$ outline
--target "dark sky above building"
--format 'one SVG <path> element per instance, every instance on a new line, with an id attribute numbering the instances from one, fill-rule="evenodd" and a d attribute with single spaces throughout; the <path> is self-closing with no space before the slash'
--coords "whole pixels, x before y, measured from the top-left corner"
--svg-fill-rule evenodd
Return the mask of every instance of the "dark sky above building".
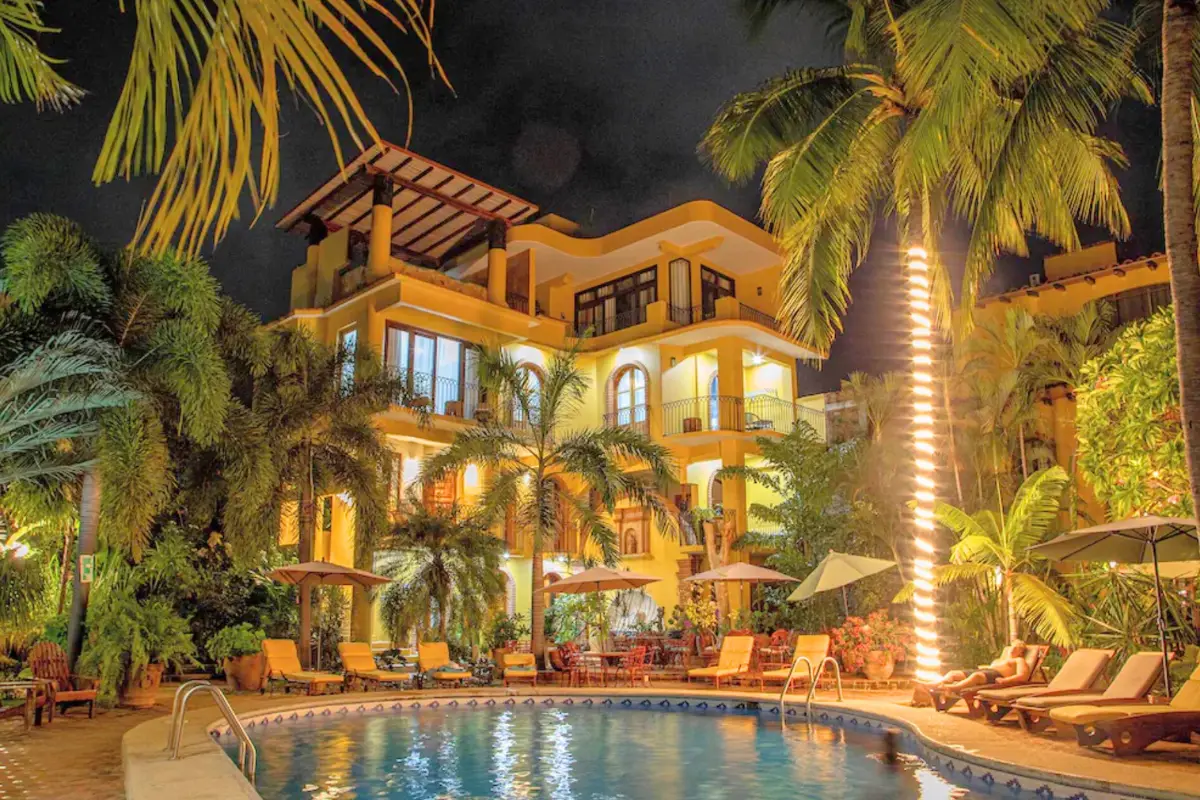
<path id="1" fill-rule="evenodd" d="M 813 12 L 782 14 L 761 34 L 752 38 L 731 0 L 559 0 L 444 0 L 437 5 L 436 49 L 454 85 L 454 92 L 430 78 L 413 39 L 388 37 L 409 66 L 416 110 L 411 148 L 583 224 L 586 234 L 601 234 L 690 199 L 709 198 L 752 220 L 758 205 L 757 186 L 728 187 L 696 157 L 695 146 L 719 105 L 735 93 L 789 67 L 837 63 L 841 53 L 826 41 L 827 21 Z M 90 92 L 81 106 L 61 115 L 24 106 L 0 106 L 0 226 L 34 210 L 52 211 L 77 219 L 100 240 L 116 244 L 126 241 L 153 183 L 148 178 L 93 187 L 90 175 L 126 70 L 133 31 L 132 14 L 121 15 L 116 0 L 60 0 L 47 4 L 48 21 L 64 30 L 44 44 L 51 53 L 70 59 L 63 72 Z M 306 106 L 284 100 L 280 204 L 251 227 L 248 213 L 206 257 L 227 293 L 270 320 L 286 310 L 291 269 L 303 259 L 303 241 L 275 231 L 273 222 L 337 169 L 325 132 Z M 825 369 L 802 376 L 801 393 L 831 389 L 851 370 L 877 371 L 901 366 L 905 340 L 894 298 L 898 297 L 892 232 L 884 226 L 876 237 L 871 257 L 852 281 L 854 304 Z M 1156 191 L 1157 119 L 1152 109 L 1122 108 L 1112 127 L 1126 145 L 1134 167 L 1122 178 L 1136 231 L 1122 252 L 1131 255 L 1161 248 L 1160 200 Z M 353 84 L 383 137 L 402 143 L 408 120 L 404 98 L 361 68 L 349 69 Z M 1022 284 L 1047 248 L 1034 243 L 1034 259 L 1008 259 L 993 282 L 996 289 Z M 953 262 L 953 236 L 945 255 Z"/>

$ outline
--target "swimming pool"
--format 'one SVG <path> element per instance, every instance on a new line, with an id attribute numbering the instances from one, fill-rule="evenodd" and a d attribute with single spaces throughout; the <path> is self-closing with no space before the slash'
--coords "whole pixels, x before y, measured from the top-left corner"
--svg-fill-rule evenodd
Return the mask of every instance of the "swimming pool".
<path id="1" fill-rule="evenodd" d="M 602 705 L 448 704 L 442 702 L 390 713 L 298 716 L 295 720 L 250 730 L 258 751 L 257 789 L 265 800 L 355 798 L 548 798 L 552 800 L 682 800 L 686 798 L 765 800 L 784 798 L 934 800 L 983 797 L 951 784 L 919 760 L 907 758 L 900 767 L 887 766 L 879 756 L 883 743 L 882 732 L 794 723 L 783 729 L 777 719 L 754 711 Z M 220 743 L 236 758 L 236 744 L 226 735 Z"/>

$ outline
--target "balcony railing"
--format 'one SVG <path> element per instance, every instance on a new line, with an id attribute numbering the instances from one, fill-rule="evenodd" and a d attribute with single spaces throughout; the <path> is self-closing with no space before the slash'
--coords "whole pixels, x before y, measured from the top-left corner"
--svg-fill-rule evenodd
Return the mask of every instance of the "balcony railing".
<path id="1" fill-rule="evenodd" d="M 779 333 L 780 327 L 776 317 L 744 304 L 739 303 L 739 318 L 744 321 L 752 322 L 768 328 Z"/>
<path id="2" fill-rule="evenodd" d="M 714 395 L 671 401 L 663 404 L 663 435 L 716 431 L 789 433 L 799 422 L 805 422 L 814 428 L 820 438 L 825 436 L 825 418 L 822 412 L 779 398 L 768 396 L 743 397 Z"/>
<path id="3" fill-rule="evenodd" d="M 649 436 L 649 426 L 648 422 L 650 409 L 649 405 L 643 404 L 604 414 L 604 427 L 628 428 Z"/>
<path id="4" fill-rule="evenodd" d="M 597 337 L 645 323 L 647 318 L 647 313 L 645 305 L 624 312 L 589 323 L 583 322 L 577 322 L 575 326 L 575 337 L 581 337 L 588 335 Z"/>
<path id="5" fill-rule="evenodd" d="M 393 399 L 394 404 L 410 408 L 423 408 L 430 413 L 469 419 L 475 419 L 481 407 L 480 399 L 481 395 L 478 384 L 464 382 L 454 378 L 438 377 L 423 372 L 404 372 L 399 376 L 405 385 Z"/>
<path id="6" fill-rule="evenodd" d="M 529 313 L 529 299 L 522 295 L 510 293 L 505 296 L 506 304 L 510 309 L 527 314 Z"/>
<path id="7" fill-rule="evenodd" d="M 715 307 L 702 305 L 686 306 L 670 305 L 668 311 L 670 321 L 682 325 L 691 325 L 705 320 L 714 319 L 716 315 Z"/>

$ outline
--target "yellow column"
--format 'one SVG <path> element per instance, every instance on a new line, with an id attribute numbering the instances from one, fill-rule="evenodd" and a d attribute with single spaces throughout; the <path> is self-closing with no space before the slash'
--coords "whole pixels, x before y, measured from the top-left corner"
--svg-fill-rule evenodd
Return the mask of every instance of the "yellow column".
<path id="1" fill-rule="evenodd" d="M 742 430 L 744 426 L 744 382 L 743 349 L 740 341 L 733 339 L 722 339 L 717 342 L 717 361 L 720 423 L 723 430 Z"/>
<path id="2" fill-rule="evenodd" d="M 375 175 L 373 189 L 372 222 L 370 232 L 368 254 L 368 273 L 372 281 L 391 275 L 390 265 L 392 226 L 392 202 L 393 198 L 392 185 L 386 176 Z"/>
<path id="3" fill-rule="evenodd" d="M 488 299 L 492 304 L 506 306 L 507 280 L 507 256 L 506 247 L 507 231 L 505 225 L 499 221 L 492 221 L 488 227 L 488 250 L 487 254 L 488 286 Z"/>

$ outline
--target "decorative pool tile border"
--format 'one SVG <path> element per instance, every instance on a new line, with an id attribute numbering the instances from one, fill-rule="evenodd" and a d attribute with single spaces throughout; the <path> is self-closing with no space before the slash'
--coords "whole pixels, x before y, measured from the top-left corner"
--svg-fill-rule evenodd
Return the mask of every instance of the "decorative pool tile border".
<path id="1" fill-rule="evenodd" d="M 836 727 L 897 730 L 901 737 L 900 751 L 915 755 L 952 782 L 976 792 L 1010 800 L 1156 800 L 1184 797 L 1173 792 L 1155 792 L 1111 786 L 1102 782 L 1074 779 L 1071 784 L 1047 778 L 1033 770 L 1027 771 L 934 741 L 914 732 L 908 723 L 881 715 L 814 702 L 811 721 L 803 704 L 785 706 L 786 718 Z M 405 698 L 340 700 L 288 709 L 238 715 L 247 731 L 267 726 L 354 715 L 399 713 L 424 709 L 451 708 L 487 708 L 509 706 L 583 706 L 678 709 L 723 712 L 752 712 L 777 717 L 780 713 L 779 703 L 709 695 L 699 696 L 636 696 L 599 694 L 591 695 L 541 695 L 410 697 Z M 218 742 L 231 733 L 229 724 L 219 720 L 206 730 Z"/>

